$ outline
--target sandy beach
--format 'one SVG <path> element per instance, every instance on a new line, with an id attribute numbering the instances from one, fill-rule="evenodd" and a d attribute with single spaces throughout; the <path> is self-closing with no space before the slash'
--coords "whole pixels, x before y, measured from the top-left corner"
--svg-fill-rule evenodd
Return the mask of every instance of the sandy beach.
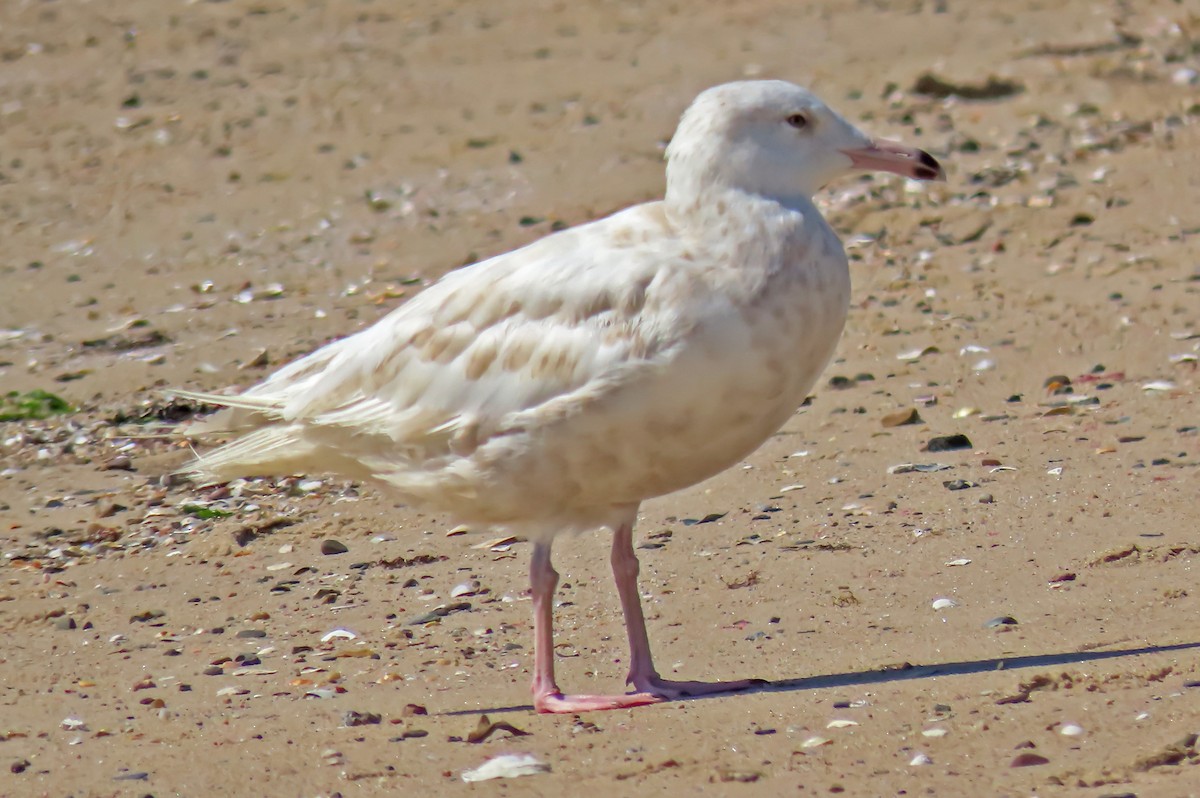
<path id="1" fill-rule="evenodd" d="M 0 756 L 0 796 L 171 796 L 582 795 L 1108 796 L 1200 796 L 1200 585 L 1200 371 L 1200 17 L 1181 3 L 862 1 L 702 3 L 334 2 L 17 2 L 0 6 Z M 817 198 L 850 254 L 855 293 L 843 343 L 806 406 L 745 463 L 689 490 L 643 504 L 638 530 L 642 596 L 660 668 L 673 679 L 767 679 L 756 691 L 575 716 L 537 716 L 528 705 L 532 647 L 527 544 L 518 531 L 463 530 L 377 489 L 318 473 L 201 487 L 166 478 L 191 456 L 181 429 L 199 409 L 164 392 L 248 386 L 300 354 L 369 325 L 448 271 L 663 193 L 663 151 L 681 112 L 703 87 L 752 76 L 806 84 L 862 129 L 927 149 L 945 165 L 949 180 L 930 186 L 883 174 L 838 181 Z M 623 622 L 608 567 L 607 533 L 559 539 L 556 661 L 563 684 L 580 691 L 618 691 L 628 666 Z M 504 754 L 530 754 L 547 767 L 537 774 L 468 784 L 462 774 Z"/>

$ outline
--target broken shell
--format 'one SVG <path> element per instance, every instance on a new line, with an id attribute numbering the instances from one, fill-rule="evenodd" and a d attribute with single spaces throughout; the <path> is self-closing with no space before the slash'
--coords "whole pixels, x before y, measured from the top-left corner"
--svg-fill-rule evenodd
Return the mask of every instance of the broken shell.
<path id="1" fill-rule="evenodd" d="M 321 637 L 321 642 L 324 643 L 336 639 L 342 639 L 351 640 L 357 638 L 357 634 L 342 628 L 338 628 L 333 630 L 332 630 Z"/>
<path id="2" fill-rule="evenodd" d="M 984 628 L 998 628 L 1010 626 L 1018 624 L 1017 620 L 1010 616 L 1001 616 L 988 620 L 983 624 Z"/>
<path id="3" fill-rule="evenodd" d="M 941 610 L 949 608 L 957 607 L 958 603 L 952 599 L 943 597 L 934 600 L 931 605 L 934 610 Z"/>
<path id="4" fill-rule="evenodd" d="M 472 782 L 488 780 L 498 778 L 508 778 L 539 774 L 549 772 L 551 768 L 531 754 L 523 753 L 521 754 L 506 754 L 494 757 L 476 768 L 464 771 L 461 776 L 464 782 Z"/>
<path id="5" fill-rule="evenodd" d="M 927 346 L 923 348 L 910 350 L 900 353 L 896 356 L 898 360 L 909 362 L 917 361 L 925 355 L 937 353 L 941 350 L 934 346 Z"/>
<path id="6" fill-rule="evenodd" d="M 470 582 L 460 583 L 450 590 L 450 596 L 453 598 L 475 595 L 478 591 L 481 585 L 478 580 L 471 580 Z"/>

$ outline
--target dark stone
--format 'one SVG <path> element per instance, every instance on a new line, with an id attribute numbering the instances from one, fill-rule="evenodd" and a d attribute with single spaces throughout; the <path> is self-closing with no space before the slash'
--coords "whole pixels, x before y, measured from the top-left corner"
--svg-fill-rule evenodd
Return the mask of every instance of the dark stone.
<path id="1" fill-rule="evenodd" d="M 343 554 L 348 552 L 348 547 L 344 544 L 336 540 L 330 539 L 322 541 L 320 549 L 323 555 L 334 555 Z"/>
<path id="2" fill-rule="evenodd" d="M 967 436 L 960 434 L 954 434 L 952 435 L 934 437 L 929 441 L 924 450 L 930 452 L 954 451 L 955 450 L 972 449 L 973 445 Z"/>

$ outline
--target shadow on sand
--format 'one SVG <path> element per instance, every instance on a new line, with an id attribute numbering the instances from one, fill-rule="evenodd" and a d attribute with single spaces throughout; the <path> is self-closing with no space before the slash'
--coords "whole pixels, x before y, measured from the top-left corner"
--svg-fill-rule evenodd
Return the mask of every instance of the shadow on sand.
<path id="1" fill-rule="evenodd" d="M 815 690 L 936 677 L 974 674 L 987 672 L 1049 667 L 1188 650 L 1200 648 L 1200 642 L 1101 651 L 1075 652 L 997 658 L 926 665 L 905 665 L 867 671 L 793 678 L 768 682 L 740 692 L 745 694 Z M 531 705 L 471 709 L 438 713 L 448 716 L 486 714 L 533 710 Z M 710 695 L 684 698 L 676 700 L 693 701 L 727 697 L 729 692 Z"/>

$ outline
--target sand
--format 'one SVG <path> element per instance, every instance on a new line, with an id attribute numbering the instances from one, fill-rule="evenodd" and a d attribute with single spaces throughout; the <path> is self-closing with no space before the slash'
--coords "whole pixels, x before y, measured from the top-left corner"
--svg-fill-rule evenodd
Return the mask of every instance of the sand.
<path id="1" fill-rule="evenodd" d="M 56 410 L 27 392 L 61 396 L 71 411 L 0 423 L 0 796 L 28 796 L 577 794 L 598 789 L 621 795 L 1200 795 L 1196 605 L 1200 304 L 1195 193 L 1200 161 L 1196 21 L 1181 4 L 833 2 L 799 4 L 205 3 L 121 3 L 6 3 L 0 11 L 0 393 L 18 392 L 0 411 Z M 761 691 L 580 717 L 537 716 L 529 710 L 528 545 L 480 530 L 452 535 L 453 521 L 400 506 L 392 496 L 317 474 L 203 490 L 162 478 L 189 457 L 173 425 L 196 409 L 160 392 L 250 384 L 294 356 L 372 322 L 445 271 L 661 193 L 663 146 L 685 104 L 705 86 L 750 75 L 806 83 L 863 129 L 929 149 L 948 167 L 947 184 L 916 187 L 889 176 L 839 182 L 820 199 L 851 251 L 855 294 L 846 336 L 812 401 L 742 467 L 642 508 L 642 588 L 658 662 L 673 678 L 768 678 Z M 559 675 L 574 690 L 615 690 L 625 674 L 625 641 L 602 534 L 560 541 Z M 469 786 L 461 773 L 503 753 L 533 753 L 550 772 Z M 483 714 L 519 729 L 467 742 Z M 964 434 L 970 448 L 927 451 L 932 438 Z M 920 422 L 890 426 L 911 409 Z"/>

